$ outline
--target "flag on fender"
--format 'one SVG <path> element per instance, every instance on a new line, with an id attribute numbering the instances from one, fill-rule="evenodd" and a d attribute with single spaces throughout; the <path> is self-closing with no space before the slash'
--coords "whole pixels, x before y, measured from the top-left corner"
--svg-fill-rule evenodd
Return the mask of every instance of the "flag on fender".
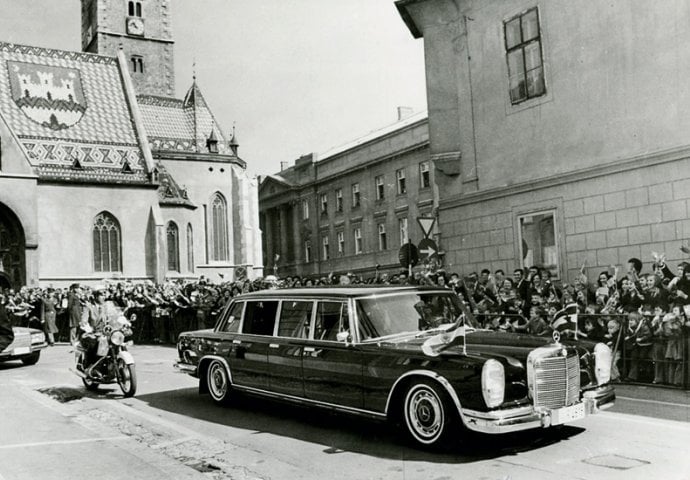
<path id="1" fill-rule="evenodd" d="M 573 331 L 577 338 L 578 309 L 578 305 L 576 303 L 572 303 L 556 313 L 552 325 L 553 330 L 561 333 L 568 330 Z"/>

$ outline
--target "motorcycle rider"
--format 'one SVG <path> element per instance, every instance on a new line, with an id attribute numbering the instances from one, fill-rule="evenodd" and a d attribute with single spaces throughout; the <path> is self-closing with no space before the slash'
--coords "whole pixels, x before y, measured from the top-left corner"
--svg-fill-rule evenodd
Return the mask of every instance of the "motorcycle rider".
<path id="1" fill-rule="evenodd" d="M 97 359 L 97 351 L 100 337 L 98 334 L 103 332 L 104 327 L 109 323 L 109 314 L 113 307 L 109 308 L 106 299 L 107 291 L 105 287 L 100 285 L 93 288 L 93 301 L 86 304 L 82 312 L 80 324 L 80 329 L 82 333 L 80 340 L 81 344 L 85 351 L 83 369 L 88 375 L 97 374 L 96 371 L 89 371 Z"/>

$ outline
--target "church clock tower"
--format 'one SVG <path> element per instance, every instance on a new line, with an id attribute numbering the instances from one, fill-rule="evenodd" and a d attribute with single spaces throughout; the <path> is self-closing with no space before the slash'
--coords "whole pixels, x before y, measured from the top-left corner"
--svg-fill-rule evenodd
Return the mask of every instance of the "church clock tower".
<path id="1" fill-rule="evenodd" d="M 82 50 L 86 52 L 115 56 L 121 46 L 128 61 L 130 72 L 137 94 L 147 94 L 163 96 L 174 96 L 174 63 L 170 0 L 82 0 Z"/>

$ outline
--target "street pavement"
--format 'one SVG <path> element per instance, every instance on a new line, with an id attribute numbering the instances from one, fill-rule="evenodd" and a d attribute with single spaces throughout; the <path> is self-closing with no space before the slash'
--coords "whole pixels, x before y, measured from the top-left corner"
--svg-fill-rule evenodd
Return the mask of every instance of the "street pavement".
<path id="1" fill-rule="evenodd" d="M 38 365 L 27 367 L 18 363 L 0 364 L 0 480 L 85 479 L 336 479 L 512 479 L 690 479 L 690 459 L 686 452 L 690 434 L 688 392 L 639 386 L 619 386 L 615 409 L 553 431 L 525 432 L 498 437 L 477 437 L 447 453 L 431 453 L 409 446 L 394 429 L 385 424 L 298 407 L 287 407 L 273 402 L 245 397 L 227 409 L 213 405 L 208 396 L 198 396 L 196 379 L 173 372 L 174 347 L 136 346 L 132 349 L 140 382 L 136 398 L 124 399 L 115 385 L 94 394 L 83 390 L 80 379 L 68 371 L 72 357 L 66 344 L 45 350 Z"/>

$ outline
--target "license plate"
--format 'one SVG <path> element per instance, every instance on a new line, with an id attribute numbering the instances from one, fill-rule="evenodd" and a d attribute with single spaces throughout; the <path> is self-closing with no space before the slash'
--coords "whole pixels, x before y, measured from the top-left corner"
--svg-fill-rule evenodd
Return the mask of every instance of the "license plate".
<path id="1" fill-rule="evenodd" d="M 585 417 L 585 407 L 584 403 L 579 403 L 574 405 L 558 409 L 552 410 L 551 415 L 552 415 L 551 424 L 553 425 L 557 425 L 566 423 L 582 419 Z"/>
<path id="2" fill-rule="evenodd" d="M 13 350 L 13 355 L 20 355 L 29 354 L 30 352 L 30 347 L 18 347 Z"/>

